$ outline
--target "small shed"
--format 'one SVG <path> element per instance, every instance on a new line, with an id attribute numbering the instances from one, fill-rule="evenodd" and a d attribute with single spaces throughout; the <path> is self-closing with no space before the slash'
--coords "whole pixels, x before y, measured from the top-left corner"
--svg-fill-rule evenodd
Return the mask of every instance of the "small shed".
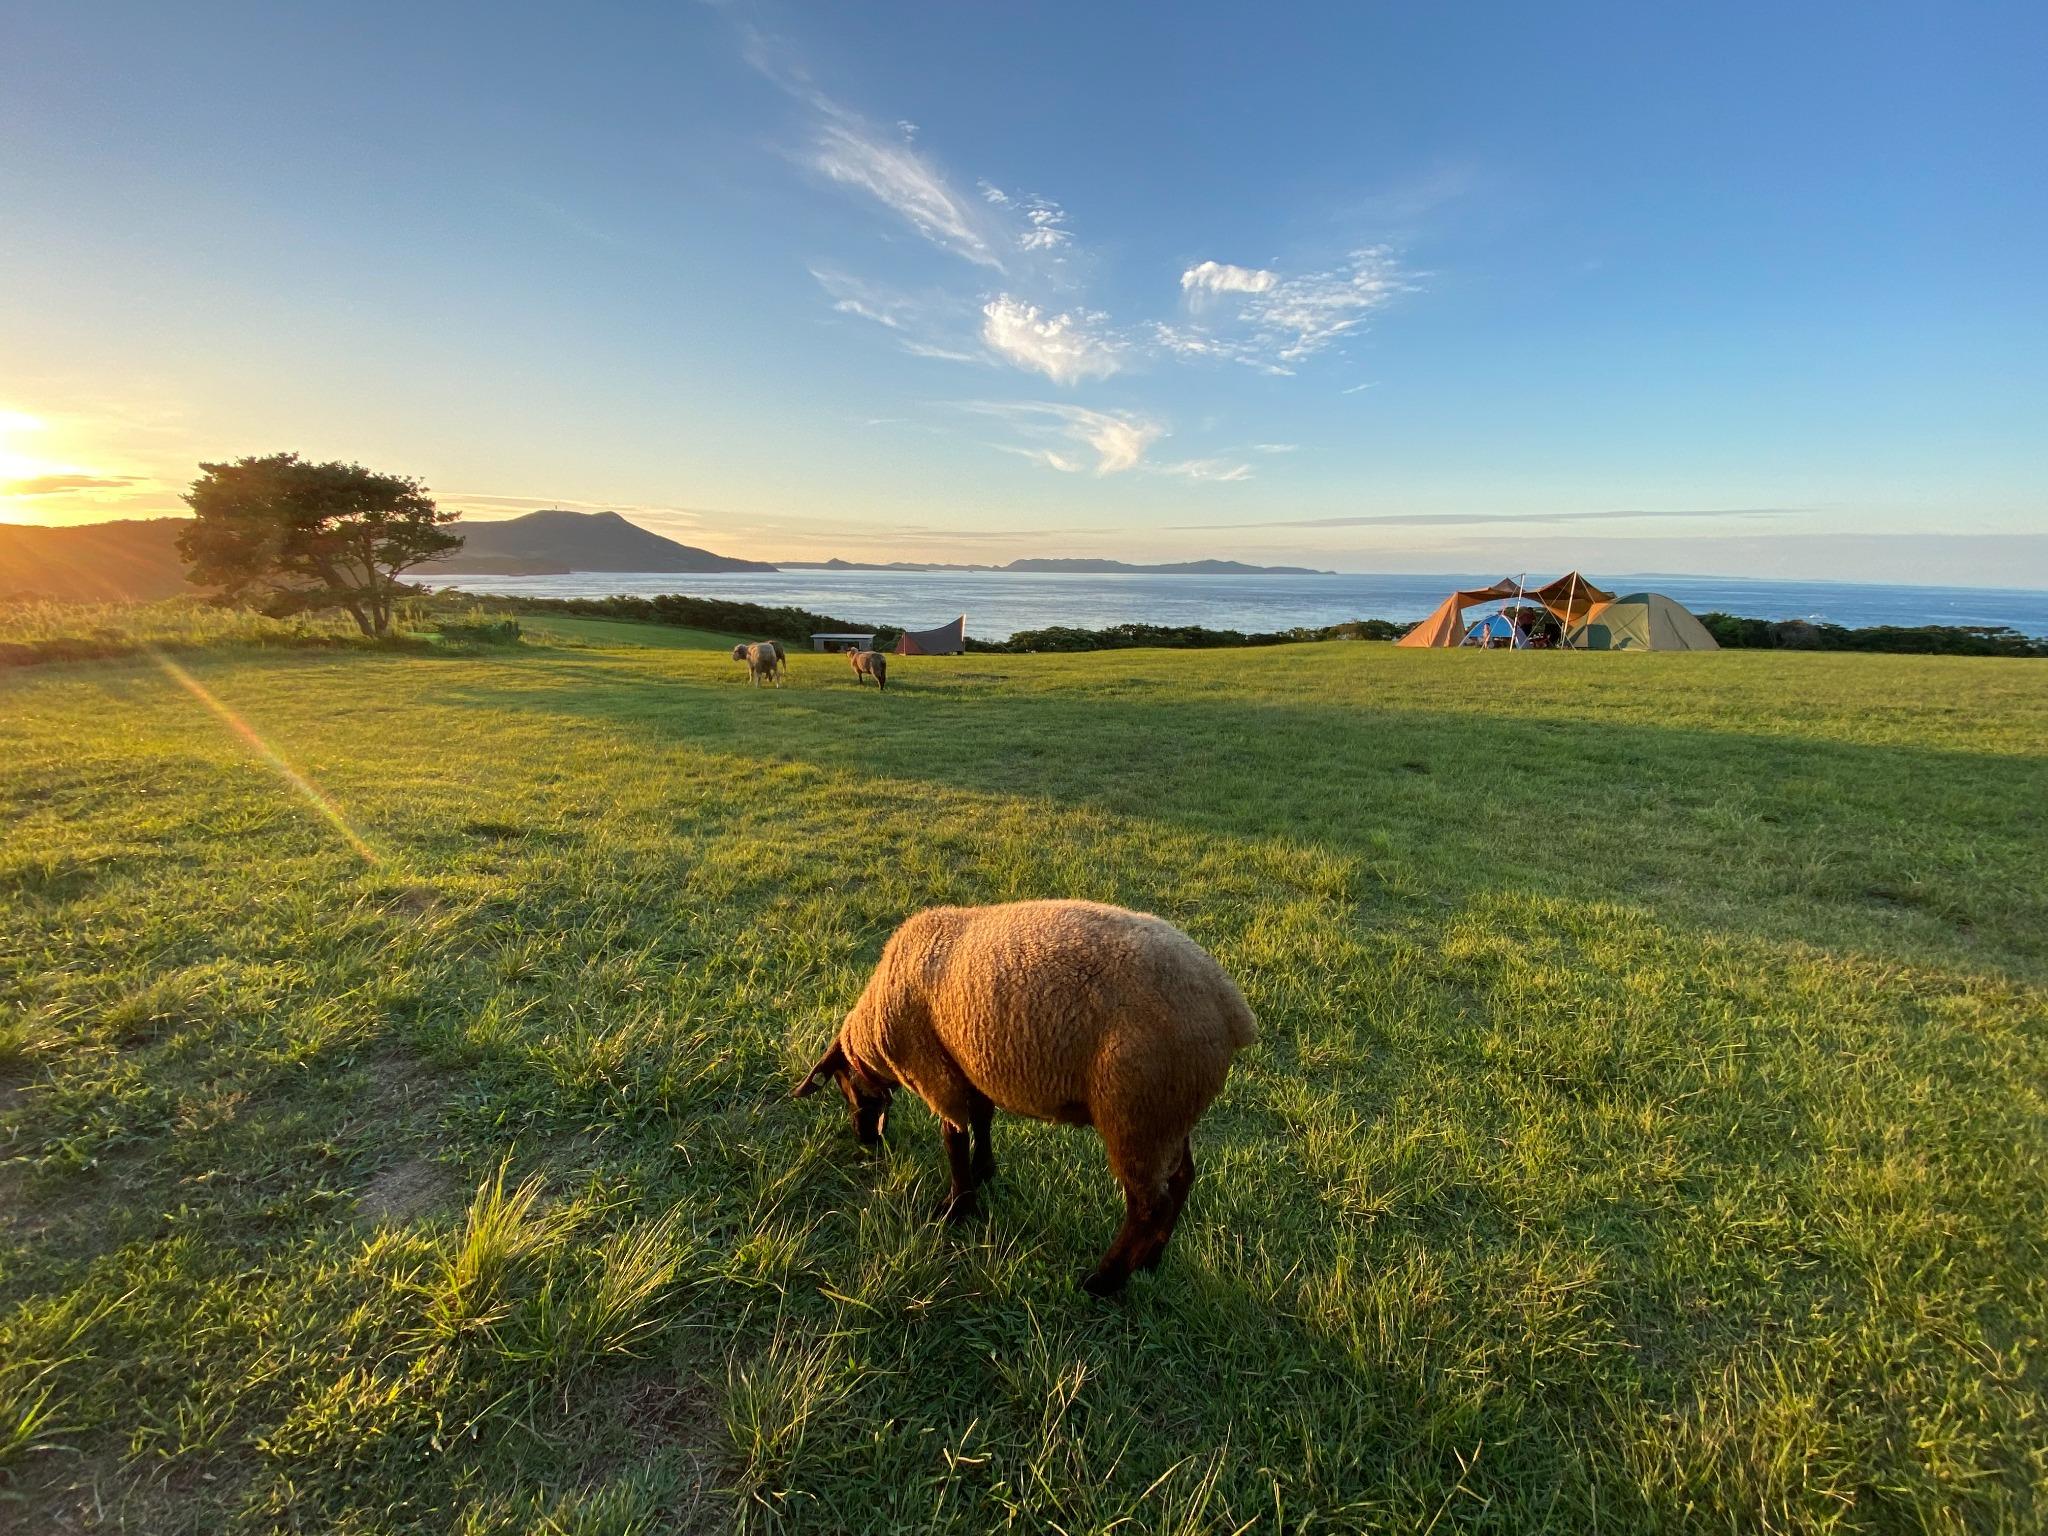
<path id="1" fill-rule="evenodd" d="M 837 652 L 872 649 L 874 637 L 873 633 L 841 632 L 813 632 L 810 637 L 814 652 Z"/>

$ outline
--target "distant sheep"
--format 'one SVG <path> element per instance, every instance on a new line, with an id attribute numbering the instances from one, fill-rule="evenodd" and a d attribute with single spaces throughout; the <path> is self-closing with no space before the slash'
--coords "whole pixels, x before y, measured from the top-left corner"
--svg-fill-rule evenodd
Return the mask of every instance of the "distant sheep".
<path id="1" fill-rule="evenodd" d="M 786 658 L 779 644 L 773 640 L 756 643 L 743 643 L 734 646 L 731 653 L 732 660 L 745 662 L 748 666 L 752 683 L 758 688 L 764 676 L 779 688 L 781 676 L 787 673 Z"/>
<path id="2" fill-rule="evenodd" d="M 849 658 L 858 686 L 864 677 L 871 676 L 876 680 L 879 690 L 885 691 L 887 664 L 885 654 L 872 650 L 856 649 L 848 652 Z"/>
<path id="3" fill-rule="evenodd" d="M 835 1080 L 851 1109 L 854 1132 L 862 1145 L 877 1146 L 895 1085 L 907 1086 L 940 1117 L 952 1184 L 934 1218 L 956 1222 L 972 1212 L 978 1186 L 995 1174 L 989 1139 L 993 1107 L 1044 1121 L 1096 1127 L 1127 1198 L 1123 1227 L 1081 1286 L 1098 1297 L 1117 1293 L 1133 1270 L 1157 1267 L 1196 1176 L 1189 1132 L 1224 1084 L 1233 1055 L 1256 1039 L 1256 1021 L 1236 985 L 1212 956 L 1162 918 L 1090 902 L 1062 900 L 925 910 L 900 926 L 832 1045 L 795 1091 L 802 1098 Z"/>

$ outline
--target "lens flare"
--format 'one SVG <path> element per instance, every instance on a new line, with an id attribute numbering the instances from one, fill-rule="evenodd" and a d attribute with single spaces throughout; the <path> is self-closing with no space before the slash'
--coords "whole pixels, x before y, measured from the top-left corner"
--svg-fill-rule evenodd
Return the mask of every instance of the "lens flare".
<path id="1" fill-rule="evenodd" d="M 371 865 L 382 865 L 383 859 L 350 826 L 334 803 L 274 748 L 250 724 L 177 663 L 161 652 L 151 651 L 151 660 L 222 722 L 250 751 L 274 770 L 293 789 L 347 842 L 354 852 Z"/>

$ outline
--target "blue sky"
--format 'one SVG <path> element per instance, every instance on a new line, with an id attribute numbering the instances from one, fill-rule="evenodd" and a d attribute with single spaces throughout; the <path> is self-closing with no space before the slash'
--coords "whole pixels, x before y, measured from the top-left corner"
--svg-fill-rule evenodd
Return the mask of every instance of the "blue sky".
<path id="1" fill-rule="evenodd" d="M 609 508 L 732 554 L 980 559 L 1056 553 L 1303 560 L 1355 571 L 1585 568 L 2048 585 L 2048 64 L 2048 10 L 2036 5 L 1098 7 L 930 4 L 777 7 L 773 6 L 27 6 L 0 33 L 0 518 L 66 522 L 171 511 L 196 459 L 288 448 L 420 474 L 449 503 L 489 516 L 546 504 Z"/>

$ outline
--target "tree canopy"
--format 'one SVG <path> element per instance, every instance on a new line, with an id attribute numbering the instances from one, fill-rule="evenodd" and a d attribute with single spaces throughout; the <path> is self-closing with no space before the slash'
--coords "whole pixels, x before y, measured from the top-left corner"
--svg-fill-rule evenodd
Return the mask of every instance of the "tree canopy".
<path id="1" fill-rule="evenodd" d="M 196 516 L 178 540 L 192 582 L 219 586 L 227 596 L 240 599 L 261 596 L 272 611 L 335 605 L 349 612 L 366 635 L 388 635 L 403 571 L 461 546 L 462 539 L 444 528 L 457 514 L 439 510 L 419 481 L 341 462 L 311 463 L 292 452 L 200 465 L 201 474 L 184 498 Z"/>

